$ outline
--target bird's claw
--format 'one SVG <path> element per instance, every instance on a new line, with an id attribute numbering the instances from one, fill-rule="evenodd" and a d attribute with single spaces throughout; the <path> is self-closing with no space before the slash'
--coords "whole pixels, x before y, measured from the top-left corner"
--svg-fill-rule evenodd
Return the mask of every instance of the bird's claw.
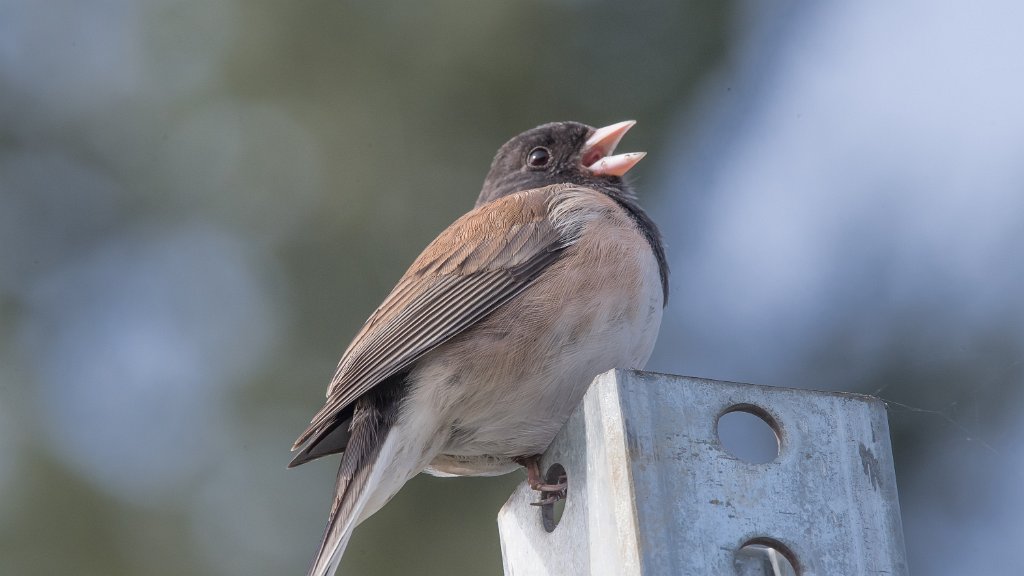
<path id="1" fill-rule="evenodd" d="M 539 463 L 539 456 L 532 456 L 528 457 L 521 457 L 516 460 L 519 464 L 525 467 L 527 471 L 527 481 L 532 490 L 541 492 L 542 498 L 540 501 L 530 504 L 534 506 L 545 506 L 566 498 L 568 485 L 567 478 L 564 474 L 559 476 L 555 484 L 547 483 L 542 480 Z"/>
<path id="2" fill-rule="evenodd" d="M 559 491 L 557 492 L 553 492 L 548 496 L 542 499 L 537 502 L 530 503 L 531 506 L 538 506 L 540 507 L 548 505 L 552 505 L 565 498 L 565 491 Z"/>
<path id="3" fill-rule="evenodd" d="M 567 479 L 564 475 L 559 477 L 557 484 L 535 483 L 531 483 L 531 489 L 540 492 L 543 497 L 540 501 L 530 504 L 534 506 L 544 506 L 549 504 L 553 504 L 559 501 L 566 498 L 567 488 Z"/>

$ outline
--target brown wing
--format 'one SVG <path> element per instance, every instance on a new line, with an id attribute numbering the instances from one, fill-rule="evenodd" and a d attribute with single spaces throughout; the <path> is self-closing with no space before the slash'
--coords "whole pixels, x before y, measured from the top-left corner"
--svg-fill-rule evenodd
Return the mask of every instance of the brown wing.
<path id="1" fill-rule="evenodd" d="M 438 236 L 417 259 L 377 310 L 372 314 L 343 355 L 327 392 L 327 401 L 295 443 L 293 450 L 313 439 L 310 447 L 329 434 L 345 416 L 347 408 L 357 399 L 379 383 L 403 370 L 426 353 L 465 330 L 523 290 L 570 245 L 577 240 L 579 230 L 553 226 L 548 213 L 549 189 L 540 189 L 509 196 L 482 206 L 464 215 Z"/>

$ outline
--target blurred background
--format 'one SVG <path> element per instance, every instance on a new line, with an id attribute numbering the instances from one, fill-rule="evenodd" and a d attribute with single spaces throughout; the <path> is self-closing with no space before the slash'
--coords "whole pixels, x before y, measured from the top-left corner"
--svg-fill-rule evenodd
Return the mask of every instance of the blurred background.
<path id="1" fill-rule="evenodd" d="M 1018 571 L 1024 532 L 1024 255 L 1024 5 L 1010 1 L 981 3 L 659 2 L 530 1 L 517 3 L 149 0 L 0 0 L 0 575 L 303 575 L 325 522 L 336 460 L 285 470 L 291 443 L 317 408 L 338 357 L 363 321 L 427 242 L 472 205 L 495 149 L 514 134 L 548 120 L 573 119 L 599 126 L 631 117 L 640 121 L 621 147 L 650 153 L 634 172 L 640 196 L 667 238 L 673 291 L 651 370 L 757 383 L 873 393 L 888 401 L 910 566 L 917 574 L 1006 574 Z M 501 564 L 495 514 L 523 474 L 491 479 L 417 479 L 357 531 L 342 565 L 343 574 L 500 574 Z"/>

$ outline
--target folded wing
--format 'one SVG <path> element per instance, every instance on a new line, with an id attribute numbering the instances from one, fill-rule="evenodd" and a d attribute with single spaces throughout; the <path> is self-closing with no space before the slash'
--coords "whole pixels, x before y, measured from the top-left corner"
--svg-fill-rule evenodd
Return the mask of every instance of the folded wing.
<path id="1" fill-rule="evenodd" d="M 326 402 L 294 445 L 293 450 L 306 445 L 291 465 L 296 465 L 323 455 L 344 450 L 345 432 L 335 430 L 350 418 L 354 401 L 388 378 L 401 372 L 426 353 L 464 331 L 526 288 L 576 240 L 580 230 L 554 226 L 549 216 L 549 202 L 553 193 L 550 187 L 511 195 L 481 206 L 458 219 L 427 247 L 364 325 L 344 354 L 328 389 Z M 330 446 L 318 447 L 319 443 L 330 436 Z"/>

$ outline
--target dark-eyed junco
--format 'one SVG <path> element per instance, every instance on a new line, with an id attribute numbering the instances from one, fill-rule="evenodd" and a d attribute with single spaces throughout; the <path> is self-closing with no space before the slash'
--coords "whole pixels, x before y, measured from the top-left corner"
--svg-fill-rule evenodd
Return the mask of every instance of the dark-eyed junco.
<path id="1" fill-rule="evenodd" d="M 308 572 L 312 576 L 327 576 L 335 571 L 354 527 L 381 508 L 410 478 L 423 471 L 439 476 L 504 474 L 527 464 L 531 485 L 544 492 L 561 488 L 540 483 L 534 457 L 544 451 L 582 397 L 593 377 L 612 368 L 643 368 L 653 348 L 668 294 L 668 272 L 659 232 L 622 178 L 645 154 L 611 154 L 633 121 L 596 129 L 574 122 L 547 123 L 513 138 L 498 150 L 474 209 L 451 224 L 419 256 L 348 346 L 329 385 L 326 402 L 292 448 L 299 451 L 290 467 L 333 453 L 343 452 L 333 502 L 323 540 Z"/>

